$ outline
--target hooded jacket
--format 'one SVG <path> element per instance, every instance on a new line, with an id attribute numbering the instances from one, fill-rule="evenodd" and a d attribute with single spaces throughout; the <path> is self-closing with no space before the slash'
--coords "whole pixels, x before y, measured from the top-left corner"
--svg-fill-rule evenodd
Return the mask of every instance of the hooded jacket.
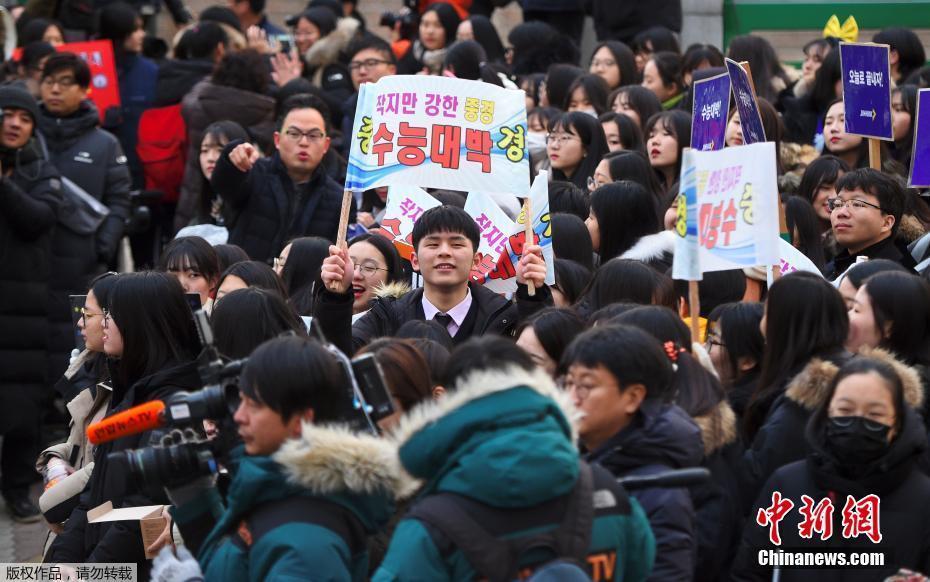
<path id="1" fill-rule="evenodd" d="M 87 562 L 135 562 L 140 565 L 140 570 L 146 571 L 150 564 L 146 560 L 138 521 L 124 521 L 90 524 L 87 520 L 87 512 L 110 500 L 114 508 L 143 506 L 169 503 L 161 486 L 150 484 L 140 485 L 125 463 L 114 462 L 107 458 L 109 454 L 148 447 L 159 443 L 166 430 L 156 429 L 98 445 L 94 448 L 94 469 L 78 505 L 72 512 L 61 535 L 56 538 L 45 558 L 50 562 L 82 563 Z M 114 390 L 106 416 L 111 415 L 152 400 L 163 400 L 176 392 L 197 390 L 202 386 L 195 361 L 165 366 L 162 370 L 139 380 L 127 389 L 114 381 Z"/>
<path id="2" fill-rule="evenodd" d="M 805 368 L 790 381 L 786 391 L 775 400 L 762 427 L 758 431 L 750 448 L 744 453 L 741 479 L 743 483 L 744 501 L 748 503 L 755 499 L 762 486 L 779 467 L 802 459 L 810 450 L 809 443 L 805 436 L 805 428 L 813 412 L 822 405 L 828 394 L 830 386 L 844 358 L 835 362 L 814 357 Z M 880 349 L 863 349 L 860 354 L 881 359 L 894 367 L 905 380 L 905 397 L 908 404 L 918 410 L 922 405 L 924 396 L 919 376 L 916 371 L 895 359 L 892 354 Z"/>
<path id="3" fill-rule="evenodd" d="M 423 287 L 405 294 L 400 298 L 386 295 L 374 298 L 369 311 L 351 325 L 353 298 L 351 291 L 341 294 L 333 293 L 327 289 L 322 292 L 315 308 L 315 316 L 327 338 L 347 354 L 353 353 L 376 338 L 394 335 L 399 327 L 408 320 L 424 319 L 422 305 Z M 518 286 L 516 301 L 510 301 L 478 284 L 469 282 L 473 304 L 478 307 L 472 337 L 488 333 L 511 335 L 517 324 L 539 309 L 552 304 L 551 293 L 547 287 L 540 288 L 534 297 L 529 297 L 525 285 Z M 457 343 L 465 339 L 457 334 L 453 340 Z"/>
<path id="4" fill-rule="evenodd" d="M 246 456 L 241 459 L 227 497 L 227 507 L 200 549 L 198 557 L 206 580 L 349 580 L 364 581 L 367 576 L 368 557 L 365 551 L 353 555 L 342 537 L 322 524 L 296 520 L 288 521 L 275 527 L 245 546 L 235 540 L 252 513 L 266 504 L 275 502 L 298 503 L 298 498 L 308 497 L 345 508 L 358 520 L 367 536 L 376 533 L 392 515 L 394 497 L 410 485 L 400 470 L 394 447 L 385 440 L 366 435 L 354 434 L 341 427 L 326 427 L 304 424 L 300 438 L 286 442 L 274 456 Z M 183 533 L 203 508 L 180 506 L 173 513 Z M 220 503 L 216 490 L 211 490 L 211 501 L 214 506 Z"/>
<path id="5" fill-rule="evenodd" d="M 405 470 L 423 483 L 419 498 L 443 492 L 459 494 L 491 507 L 509 509 L 532 507 L 570 493 L 579 475 L 579 459 L 575 444 L 574 410 L 565 393 L 559 390 L 545 373 L 512 367 L 503 370 L 481 371 L 464 378 L 444 399 L 423 403 L 403 418 L 391 438 L 398 444 L 398 455 Z M 372 580 L 378 582 L 398 580 L 415 581 L 472 580 L 476 574 L 459 550 L 441 554 L 426 526 L 420 520 L 405 518 L 397 526 L 385 558 Z M 616 550 L 616 561 L 611 575 L 600 578 L 627 581 L 644 579 L 651 567 L 655 550 L 653 538 L 640 505 L 631 499 L 627 511 L 620 510 L 620 504 L 602 506 L 596 505 L 589 555 Z M 595 491 L 594 497 L 613 499 L 608 491 Z"/>
<path id="6" fill-rule="evenodd" d="M 853 479 L 842 474 L 841 465 L 827 447 L 824 423 L 812 418 L 806 432 L 811 447 L 806 459 L 779 468 L 765 486 L 753 509 L 769 508 L 774 491 L 796 504 L 779 525 L 782 548 L 828 551 L 853 549 L 858 552 L 884 552 L 884 565 L 878 568 L 817 569 L 781 569 L 779 579 L 785 582 L 813 580 L 854 582 L 886 579 L 904 568 L 923 573 L 930 571 L 930 479 L 917 467 L 918 459 L 927 448 L 927 434 L 919 417 L 909 405 L 901 430 L 883 455 L 868 468 L 862 478 Z M 746 526 L 732 574 L 735 581 L 772 580 L 772 568 L 760 566 L 757 559 L 760 549 L 778 549 L 769 541 L 768 529 L 750 521 Z M 882 538 L 879 543 L 873 543 L 863 534 L 852 540 L 843 536 L 843 509 L 849 495 L 857 501 L 870 494 L 877 494 L 880 500 L 877 520 Z M 815 504 L 828 497 L 833 503 L 832 536 L 823 541 L 818 531 L 809 539 L 800 538 L 798 527 L 801 521 L 802 494 L 809 496 Z M 911 394 L 914 386 L 906 386 L 905 390 Z"/>
<path id="7" fill-rule="evenodd" d="M 69 294 L 85 294 L 93 276 L 107 269 L 101 268 L 114 258 L 129 216 L 131 180 L 126 157 L 117 139 L 111 134 L 99 128 L 98 110 L 91 101 L 85 100 L 74 114 L 66 117 L 55 117 L 41 104 L 37 124 L 51 163 L 65 176 L 106 206 L 110 213 L 98 229 L 95 238 L 69 230 L 69 222 L 74 209 L 70 198 L 65 199 L 59 208 L 58 225 L 52 240 L 52 259 L 49 283 L 50 357 L 47 365 L 52 378 L 58 378 L 67 368 L 69 352 L 74 348 L 74 328 L 70 314 Z M 64 396 L 70 400 L 72 393 Z"/>
<path id="8" fill-rule="evenodd" d="M 184 174 L 175 219 L 175 230 L 188 225 L 197 215 L 203 183 L 203 176 L 199 161 L 200 148 L 204 133 L 208 126 L 217 121 L 234 121 L 246 129 L 264 153 L 273 151 L 273 134 L 275 130 L 275 100 L 269 96 L 232 87 L 214 84 L 209 78 L 196 84 L 182 100 L 182 114 L 188 131 L 188 149 Z"/>
<path id="9" fill-rule="evenodd" d="M 601 464 L 616 477 L 653 475 L 664 471 L 699 466 L 704 455 L 700 431 L 692 419 L 679 406 L 646 399 L 641 406 L 633 422 L 596 450 L 588 453 L 587 460 Z M 656 539 L 656 563 L 648 579 L 657 581 L 692 580 L 697 548 L 695 525 L 695 509 L 688 489 L 656 488 L 635 489 L 631 494 L 642 504 Z"/>

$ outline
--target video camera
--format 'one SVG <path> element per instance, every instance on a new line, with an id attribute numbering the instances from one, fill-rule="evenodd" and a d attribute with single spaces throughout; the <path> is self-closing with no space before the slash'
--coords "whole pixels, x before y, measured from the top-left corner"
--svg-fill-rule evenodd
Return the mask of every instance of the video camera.
<path id="1" fill-rule="evenodd" d="M 417 10 L 417 4 L 416 0 L 404 0 L 404 5 L 398 12 L 386 11 L 380 15 L 379 25 L 393 29 L 399 21 L 400 27 L 399 31 L 401 39 L 412 40 L 417 37 L 419 22 L 419 16 Z"/>

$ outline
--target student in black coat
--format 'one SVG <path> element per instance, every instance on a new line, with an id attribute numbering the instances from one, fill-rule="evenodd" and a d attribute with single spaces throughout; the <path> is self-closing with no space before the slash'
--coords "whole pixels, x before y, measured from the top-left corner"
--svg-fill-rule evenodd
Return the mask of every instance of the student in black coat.
<path id="1" fill-rule="evenodd" d="M 34 460 L 39 450 L 39 403 L 47 382 L 47 295 L 51 261 L 51 242 L 62 198 L 58 171 L 44 160 L 33 136 L 37 115 L 36 101 L 25 89 L 13 86 L 0 87 L 0 104 L 3 114 L 0 136 L 0 275 L 0 432 L 3 442 L 0 454 L 0 487 L 8 509 L 17 520 L 37 520 L 40 514 L 28 498 L 28 486 L 38 478 L 34 469 Z"/>
<path id="2" fill-rule="evenodd" d="M 833 380 L 825 400 L 811 419 L 806 432 L 811 451 L 806 458 L 778 469 L 767 483 L 753 508 L 754 514 L 771 506 L 774 491 L 794 504 L 778 527 L 782 548 L 828 551 L 884 552 L 884 564 L 876 568 L 816 569 L 783 568 L 774 576 L 785 582 L 814 579 L 832 581 L 882 580 L 903 568 L 924 573 L 930 571 L 930 480 L 918 467 L 918 460 L 927 448 L 927 436 L 923 423 L 908 401 L 921 395 L 920 383 L 913 371 L 886 358 L 859 357 L 845 364 Z M 746 527 L 733 573 L 733 580 L 774 580 L 772 567 L 759 565 L 760 551 L 779 549 L 769 538 L 769 526 L 750 521 Z M 825 527 L 813 530 L 809 539 L 800 537 L 802 495 L 809 496 L 815 506 L 826 498 L 832 502 L 831 535 L 826 539 Z M 843 529 L 858 520 L 848 520 L 850 495 L 860 516 L 869 516 L 868 505 L 862 502 L 870 495 L 877 495 L 875 528 L 864 527 L 857 532 Z"/>
<path id="3" fill-rule="evenodd" d="M 110 310 L 103 323 L 104 350 L 108 355 L 119 359 L 112 374 L 113 391 L 107 415 L 111 415 L 152 400 L 163 400 L 176 392 L 198 390 L 201 386 L 194 359 L 200 348 L 188 305 L 177 279 L 159 271 L 121 275 L 111 293 Z M 149 564 L 146 560 L 138 522 L 124 521 L 95 524 L 88 523 L 86 512 L 109 500 L 115 508 L 168 503 L 161 486 L 153 483 L 140 484 L 125 463 L 108 459 L 110 453 L 147 447 L 159 442 L 165 431 L 158 429 L 120 438 L 97 446 L 94 452 L 94 470 L 77 506 L 67 520 L 64 532 L 58 536 L 46 555 L 46 561 L 70 563 L 97 562 L 136 562 L 140 568 L 140 578 L 144 576 Z"/>
<path id="4" fill-rule="evenodd" d="M 410 320 L 436 320 L 443 323 L 456 345 L 475 335 L 490 333 L 511 335 L 519 322 L 541 308 L 552 304 L 552 294 L 544 283 L 546 268 L 539 246 L 527 245 L 516 269 L 518 288 L 515 301 L 510 301 L 482 286 L 470 282 L 470 272 L 478 260 L 477 250 L 480 234 L 474 221 L 464 210 L 451 206 L 440 206 L 428 210 L 419 217 L 412 232 L 414 252 L 411 258 L 412 269 L 420 272 L 424 281 L 423 288 L 408 293 L 399 299 L 384 297 L 375 299 L 370 310 L 352 326 L 351 322 L 353 301 L 352 284 L 354 268 L 347 250 L 330 247 L 330 256 L 324 260 L 320 276 L 325 288 L 314 311 L 325 335 L 346 353 L 353 353 L 377 337 L 392 336 L 403 323 Z M 529 297 L 525 281 L 533 281 L 536 287 L 535 297 Z"/>
<path id="5" fill-rule="evenodd" d="M 277 152 L 269 158 L 260 159 L 260 154 L 254 145 L 237 140 L 230 142 L 224 149 L 211 177 L 211 186 L 239 217 L 230 227 L 229 243 L 241 246 L 252 259 L 269 263 L 282 249 L 287 241 L 301 236 L 318 236 L 336 242 L 344 189 L 329 177 L 320 164 L 330 145 L 328 108 L 319 98 L 308 95 L 296 95 L 287 99 L 283 105 L 278 129 L 273 136 Z M 349 223 L 354 222 L 354 198 Z"/>

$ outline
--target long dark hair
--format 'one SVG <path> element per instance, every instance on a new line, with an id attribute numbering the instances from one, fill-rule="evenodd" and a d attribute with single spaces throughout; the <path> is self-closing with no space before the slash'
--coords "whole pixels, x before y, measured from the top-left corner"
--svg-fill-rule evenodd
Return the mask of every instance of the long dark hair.
<path id="1" fill-rule="evenodd" d="M 660 226 L 655 197 L 640 184 L 629 180 L 623 180 L 602 186 L 593 192 L 591 198 L 591 210 L 598 222 L 600 243 L 598 253 L 603 263 L 626 252 L 641 238 L 659 232 Z"/>
<path id="2" fill-rule="evenodd" d="M 765 339 L 760 330 L 760 323 L 764 313 L 764 307 L 762 303 L 754 302 L 735 302 L 719 305 L 711 311 L 708 317 L 708 325 L 714 325 L 719 329 L 720 335 L 727 357 L 728 364 L 735 380 L 752 373 L 758 373 L 764 352 Z M 755 362 L 754 368 L 744 372 L 740 370 L 740 359 L 749 358 Z"/>
<path id="3" fill-rule="evenodd" d="M 724 397 L 724 390 L 719 380 L 710 372 L 704 368 L 692 354 L 691 336 L 688 327 L 677 313 L 666 307 L 651 305 L 635 308 L 609 320 L 611 324 L 631 325 L 639 328 L 657 338 L 663 344 L 671 342 L 677 368 L 673 384 L 676 393 L 675 402 L 693 417 L 706 415 L 714 409 Z"/>
<path id="4" fill-rule="evenodd" d="M 821 235 L 822 231 L 819 218 L 811 204 L 803 198 L 796 196 L 789 196 L 785 203 L 785 213 L 786 223 L 794 246 L 812 261 L 821 272 L 824 270 L 826 261 Z"/>
<path id="5" fill-rule="evenodd" d="M 248 357 L 254 349 L 264 342 L 289 331 L 299 335 L 306 335 L 306 329 L 302 321 L 278 293 L 257 287 L 252 287 L 245 289 L 238 289 L 226 295 L 223 300 L 217 303 L 212 315 L 211 321 L 218 351 L 228 358 L 237 359 Z"/>
<path id="6" fill-rule="evenodd" d="M 594 108 L 598 116 L 604 113 L 607 109 L 607 100 L 609 92 L 609 88 L 603 78 L 595 74 L 588 73 L 575 78 L 569 87 L 562 105 L 563 110 L 568 110 L 571 104 L 572 96 L 577 89 L 581 88 L 584 92 L 587 99 Z"/>
<path id="7" fill-rule="evenodd" d="M 316 292 L 322 289 L 321 268 L 323 261 L 329 254 L 330 241 L 320 237 L 302 237 L 290 241 L 291 247 L 281 275 L 282 280 L 287 290 L 290 303 L 299 315 L 312 315 L 314 301 Z"/>
<path id="8" fill-rule="evenodd" d="M 219 279 L 217 288 L 221 287 L 223 282 L 227 277 L 232 276 L 240 278 L 248 287 L 264 289 L 277 294 L 283 299 L 286 300 L 288 296 L 287 291 L 282 281 L 277 275 L 272 268 L 265 263 L 258 261 L 240 261 L 232 265 L 223 272 Z"/>
<path id="9" fill-rule="evenodd" d="M 807 167 L 802 175 L 796 194 L 813 205 L 819 189 L 826 184 L 836 184 L 841 175 L 850 171 L 849 166 L 841 159 L 833 155 L 825 154 L 812 161 Z"/>
<path id="10" fill-rule="evenodd" d="M 804 272 L 796 272 L 785 276 L 775 282 L 769 290 L 766 303 L 766 345 L 763 357 L 758 389 L 751 399 L 746 412 L 746 433 L 753 436 L 762 424 L 775 397 L 783 392 L 788 381 L 813 357 L 824 356 L 840 351 L 848 335 L 849 322 L 845 303 L 837 290 L 820 276 Z"/>
<path id="11" fill-rule="evenodd" d="M 590 235 L 583 220 L 574 214 L 560 213 L 552 213 L 549 218 L 552 225 L 552 241 L 554 254 L 556 258 L 568 259 L 582 265 L 590 271 L 594 269 L 593 258 L 593 250 Z"/>
<path id="12" fill-rule="evenodd" d="M 219 260 L 213 248 L 205 239 L 195 236 L 175 238 L 166 246 L 161 256 L 159 270 L 169 272 L 190 270 L 201 274 L 204 278 L 212 283 L 214 289 L 220 274 L 219 267 Z"/>
<path id="13" fill-rule="evenodd" d="M 583 190 L 587 188 L 587 179 L 593 175 L 596 167 L 602 158 L 609 150 L 603 128 L 598 120 L 587 113 L 579 112 L 569 112 L 561 116 L 553 123 L 551 133 L 562 131 L 567 133 L 573 132 L 580 137 L 585 154 L 575 171 L 570 178 L 560 169 L 552 169 L 552 179 L 570 181 Z"/>
<path id="14" fill-rule="evenodd" d="M 930 366 L 930 283 L 915 274 L 900 272 L 882 272 L 871 277 L 865 281 L 865 289 L 870 298 L 875 324 L 878 330 L 882 331 L 889 327 L 888 335 L 883 335 L 881 347 L 891 350 L 908 365 Z"/>
<path id="15" fill-rule="evenodd" d="M 634 53 L 624 42 L 613 40 L 608 40 L 602 42 L 595 46 L 591 54 L 591 61 L 593 61 L 595 54 L 602 48 L 607 48 L 611 53 L 620 72 L 620 82 L 618 87 L 637 83 L 637 72 Z M 616 87 L 612 87 L 609 89 L 616 89 Z"/>
<path id="16" fill-rule="evenodd" d="M 894 141 L 891 149 L 894 158 L 906 168 L 910 168 L 912 149 L 916 124 L 916 107 L 918 92 L 918 88 L 913 85 L 899 85 L 892 90 L 892 96 L 896 93 L 900 94 L 903 109 L 911 115 L 911 122 L 907 134 L 901 138 Z"/>
<path id="17" fill-rule="evenodd" d="M 637 112 L 640 118 L 640 124 L 645 136 L 645 129 L 647 121 L 654 115 L 662 111 L 662 105 L 657 96 L 651 91 L 640 85 L 629 85 L 618 88 L 608 97 L 609 106 L 613 108 L 617 99 L 622 97 L 626 101 L 630 108 Z"/>
<path id="18" fill-rule="evenodd" d="M 656 114 L 648 120 L 644 133 L 648 149 L 650 135 L 654 128 L 659 125 L 675 137 L 677 144 L 677 153 L 676 164 L 673 175 L 675 180 L 679 179 L 681 173 L 682 153 L 684 149 L 690 147 L 691 131 L 691 115 L 681 110 L 668 110 Z M 655 171 L 663 186 L 667 182 L 665 174 L 656 167 Z"/>
<path id="19" fill-rule="evenodd" d="M 197 151 L 198 155 L 204 143 L 209 139 L 223 146 L 234 140 L 241 139 L 247 141 L 251 139 L 247 131 L 237 122 L 230 120 L 223 120 L 212 123 L 205 129 Z M 200 172 L 202 183 L 200 200 L 197 220 L 202 223 L 211 221 L 212 205 L 216 194 L 213 189 L 210 180 Z M 222 214 L 224 221 L 229 222 L 233 219 L 231 212 L 225 209 Z M 198 162 L 197 167 L 200 167 Z"/>
<path id="20" fill-rule="evenodd" d="M 658 178 L 644 153 L 638 151 L 623 150 L 612 152 L 605 155 L 604 159 L 608 161 L 608 167 L 612 181 L 628 180 L 640 184 L 654 197 L 657 204 L 665 197 L 665 188 Z M 664 213 L 664 208 L 662 208 L 660 215 Z"/>
<path id="21" fill-rule="evenodd" d="M 403 262 L 399 254 L 393 244 L 385 238 L 379 235 L 375 235 L 368 233 L 364 233 L 351 238 L 348 243 L 349 248 L 358 243 L 365 242 L 370 244 L 376 248 L 384 259 L 386 267 L 388 271 L 385 279 L 385 283 L 393 283 L 404 282 L 406 279 L 403 268 Z"/>
<path id="22" fill-rule="evenodd" d="M 615 258 L 601 265 L 595 274 L 584 294 L 584 315 L 588 315 L 607 305 L 614 303 L 634 303 L 642 305 L 649 305 L 654 303 L 661 291 L 661 278 L 669 278 L 640 261 L 628 259 Z"/>
<path id="23" fill-rule="evenodd" d="M 585 327 L 584 322 L 574 310 L 555 307 L 548 307 L 536 313 L 528 319 L 520 323 L 513 336 L 518 339 L 526 328 L 532 328 L 538 340 L 548 356 L 558 364 L 564 351 L 571 342 Z M 563 370 L 558 370 L 559 374 Z"/>
<path id="24" fill-rule="evenodd" d="M 781 66 L 774 48 L 768 40 L 760 36 L 749 34 L 734 37 L 731 41 L 728 52 L 728 57 L 737 62 L 746 61 L 751 63 L 752 78 L 757 96 L 771 102 L 775 102 L 780 91 L 787 87 L 790 82 L 787 75 Z M 775 83 L 776 78 L 781 81 L 782 87 L 777 87 Z"/>
<path id="25" fill-rule="evenodd" d="M 619 137 L 623 149 L 619 151 L 634 151 L 645 155 L 645 143 L 641 127 L 632 120 L 629 116 L 611 111 L 607 111 L 597 117 L 602 124 L 612 123 L 617 126 Z M 617 152 L 610 152 L 607 156 L 611 154 Z"/>
<path id="26" fill-rule="evenodd" d="M 493 24 L 487 16 L 476 14 L 468 18 L 472 26 L 474 40 L 482 46 L 486 54 L 488 63 L 503 63 L 505 59 L 505 51 L 501 40 Z"/>
<path id="27" fill-rule="evenodd" d="M 120 275 L 111 293 L 110 302 L 110 316 L 116 324 L 123 339 L 123 351 L 115 376 L 122 386 L 127 388 L 142 378 L 174 365 L 193 360 L 199 351 L 199 342 L 191 312 L 180 283 L 173 277 L 161 272 L 148 271 Z"/>

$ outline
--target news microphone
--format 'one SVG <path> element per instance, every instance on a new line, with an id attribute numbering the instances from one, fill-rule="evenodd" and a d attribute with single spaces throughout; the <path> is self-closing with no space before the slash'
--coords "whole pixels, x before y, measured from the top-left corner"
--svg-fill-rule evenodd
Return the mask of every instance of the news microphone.
<path id="1" fill-rule="evenodd" d="M 153 400 L 105 418 L 88 426 L 86 433 L 88 439 L 92 444 L 97 445 L 121 438 L 138 434 L 161 427 L 165 424 L 165 402 Z"/>
<path id="2" fill-rule="evenodd" d="M 624 477 L 616 480 L 627 490 L 650 488 L 672 488 L 687 487 L 701 483 L 710 478 L 710 470 L 701 467 L 667 471 L 662 473 L 650 475 Z"/>

